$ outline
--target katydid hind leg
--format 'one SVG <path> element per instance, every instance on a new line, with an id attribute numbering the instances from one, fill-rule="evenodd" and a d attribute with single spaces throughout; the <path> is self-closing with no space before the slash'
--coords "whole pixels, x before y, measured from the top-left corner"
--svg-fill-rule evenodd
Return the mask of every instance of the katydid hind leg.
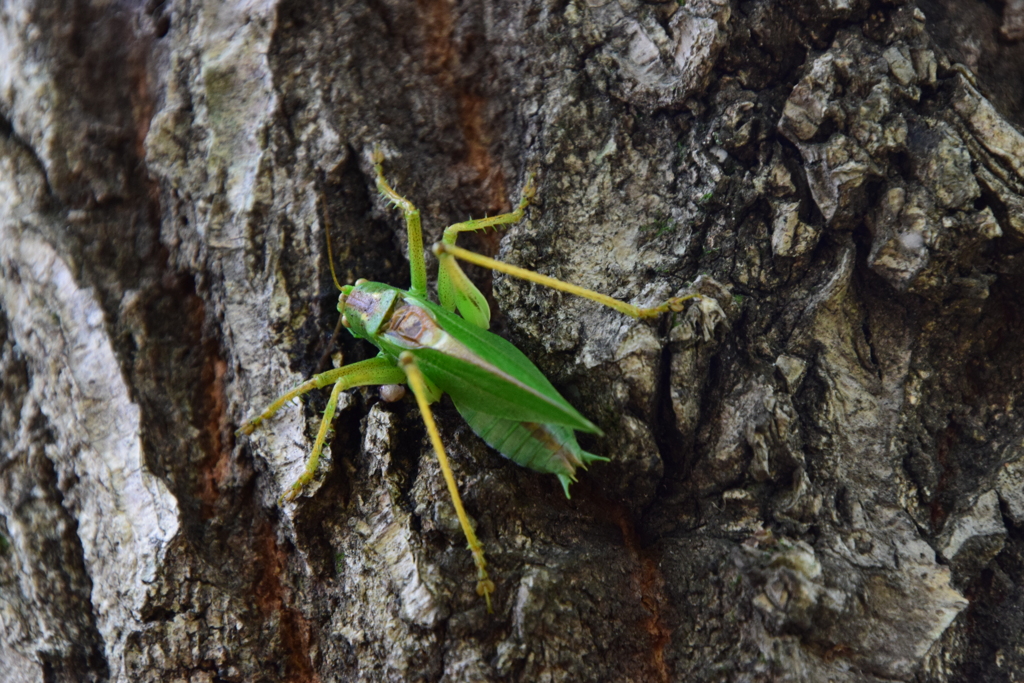
<path id="1" fill-rule="evenodd" d="M 490 311 L 486 299 L 476 286 L 470 281 L 455 259 L 447 255 L 440 255 L 437 282 L 438 301 L 449 311 L 458 310 L 463 318 L 484 329 L 489 329 Z M 511 212 L 481 219 L 472 219 L 449 226 L 444 231 L 442 242 L 448 245 L 454 245 L 459 233 L 480 231 L 490 227 L 503 227 L 517 222 L 524 217 L 526 209 L 535 197 L 534 177 L 531 175 L 527 182 L 518 206 Z"/>
<path id="2" fill-rule="evenodd" d="M 430 397 L 423 374 L 411 353 L 403 352 L 399 359 L 399 365 L 406 374 L 408 385 L 412 390 L 441 469 L 451 499 L 477 568 L 478 580 L 476 589 L 478 594 L 486 599 L 488 613 L 492 612 L 491 595 L 495 589 L 495 585 L 488 575 L 483 546 L 477 537 L 466 512 L 437 427 L 430 406 Z"/>
<path id="3" fill-rule="evenodd" d="M 692 294 L 671 298 L 656 306 L 650 307 L 639 307 L 604 294 L 526 269 L 483 256 L 456 246 L 440 242 L 433 245 L 432 250 L 439 259 L 458 259 L 505 274 L 594 301 L 631 317 L 639 319 L 655 318 L 667 312 L 681 312 L 684 308 L 683 304 L 690 299 L 702 299 L 702 295 Z"/>

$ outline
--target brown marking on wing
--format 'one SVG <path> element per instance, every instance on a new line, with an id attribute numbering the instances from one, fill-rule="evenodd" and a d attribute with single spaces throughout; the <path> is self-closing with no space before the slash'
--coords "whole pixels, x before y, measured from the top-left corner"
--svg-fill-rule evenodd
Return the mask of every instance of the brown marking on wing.
<path id="1" fill-rule="evenodd" d="M 552 457 L 562 460 L 570 471 L 575 474 L 576 469 L 583 464 L 573 453 L 557 440 L 548 427 L 542 424 L 531 422 L 522 422 L 521 425 L 530 432 L 531 436 L 540 443 L 552 453 Z"/>

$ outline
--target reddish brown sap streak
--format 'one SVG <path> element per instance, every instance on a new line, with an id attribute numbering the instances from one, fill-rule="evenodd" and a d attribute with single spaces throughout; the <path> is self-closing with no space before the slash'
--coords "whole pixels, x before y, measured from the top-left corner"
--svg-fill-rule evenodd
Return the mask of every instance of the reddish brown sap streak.
<path id="1" fill-rule="evenodd" d="M 422 346 L 427 346 L 433 343 L 439 330 L 436 323 L 425 310 L 417 306 L 406 305 L 396 310 L 388 324 L 385 334 L 398 338 L 411 344 Z"/>

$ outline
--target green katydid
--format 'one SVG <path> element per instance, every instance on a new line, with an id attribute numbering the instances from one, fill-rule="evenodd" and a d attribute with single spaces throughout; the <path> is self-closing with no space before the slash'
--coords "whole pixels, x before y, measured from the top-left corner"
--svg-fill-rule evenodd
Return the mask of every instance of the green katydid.
<path id="1" fill-rule="evenodd" d="M 483 549 L 466 515 L 430 406 L 447 392 L 465 421 L 485 442 L 522 466 L 558 476 L 567 497 L 577 469 L 607 459 L 581 450 L 573 430 L 601 434 L 600 430 L 571 406 L 522 352 L 502 338 L 488 331 L 490 312 L 485 299 L 460 268 L 455 258 L 593 300 L 636 318 L 652 318 L 669 311 L 682 311 L 682 302 L 697 295 L 673 298 L 653 308 L 641 308 L 567 283 L 475 254 L 454 246 L 458 233 L 511 224 L 521 220 L 535 193 L 532 176 L 527 182 L 518 208 L 507 214 L 455 224 L 446 228 L 442 241 L 432 247 L 439 260 L 438 283 L 439 306 L 428 299 L 420 215 L 415 206 L 392 189 L 382 173 L 383 155 L 376 149 L 372 158 L 379 192 L 403 212 L 407 228 L 411 283 L 409 291 L 362 279 L 344 287 L 338 284 L 340 321 L 355 337 L 367 339 L 381 350 L 377 357 L 320 373 L 275 400 L 268 408 L 237 431 L 247 435 L 291 400 L 316 388 L 333 386 L 306 469 L 281 499 L 291 499 L 312 480 L 342 391 L 360 386 L 409 385 L 415 397 L 478 571 L 477 591 L 491 608 L 490 595 L 495 588 L 487 573 Z"/>

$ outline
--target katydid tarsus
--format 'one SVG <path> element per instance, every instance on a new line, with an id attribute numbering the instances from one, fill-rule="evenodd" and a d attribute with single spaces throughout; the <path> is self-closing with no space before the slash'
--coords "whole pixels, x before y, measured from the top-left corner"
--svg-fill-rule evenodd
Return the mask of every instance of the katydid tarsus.
<path id="1" fill-rule="evenodd" d="M 470 427 L 488 444 L 522 466 L 558 476 L 567 497 L 578 468 L 609 459 L 582 451 L 573 430 L 601 434 L 600 430 L 571 406 L 523 353 L 501 337 L 487 331 L 491 312 L 484 297 L 464 274 L 456 258 L 592 300 L 636 318 L 652 318 L 669 311 L 683 311 L 683 302 L 697 295 L 673 298 L 656 307 L 642 308 L 564 282 L 475 254 L 454 246 L 458 233 L 504 226 L 521 220 L 535 193 L 532 177 L 527 181 L 517 208 L 509 213 L 450 225 L 433 250 L 439 261 L 437 290 L 441 305 L 429 301 L 419 210 L 389 186 L 382 169 L 383 155 L 376 149 L 372 156 L 379 193 L 403 212 L 407 230 L 411 283 L 408 291 L 361 279 L 351 285 L 339 286 L 331 263 L 331 273 L 340 292 L 338 306 L 342 323 L 355 337 L 369 340 L 381 352 L 374 358 L 320 373 L 275 400 L 268 408 L 237 431 L 247 436 L 291 400 L 312 390 L 333 386 L 305 471 L 281 498 L 291 500 L 313 479 L 342 391 L 360 386 L 409 385 L 416 400 L 477 569 L 477 590 L 491 610 L 490 594 L 496 589 L 489 577 L 484 552 L 465 511 L 430 406 L 446 392 Z"/>

